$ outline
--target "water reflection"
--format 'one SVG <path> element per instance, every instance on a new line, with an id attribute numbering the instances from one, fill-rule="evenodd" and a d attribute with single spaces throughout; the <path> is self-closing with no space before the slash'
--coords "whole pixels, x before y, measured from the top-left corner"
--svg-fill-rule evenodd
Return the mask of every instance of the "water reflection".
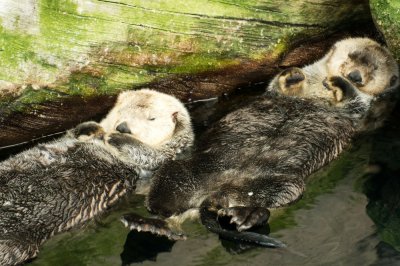
<path id="1" fill-rule="evenodd" d="M 143 232 L 131 231 L 127 236 L 123 251 L 121 254 L 122 265 L 129 265 L 133 263 L 147 261 L 145 260 L 155 261 L 158 254 L 162 252 L 170 252 L 175 242 L 170 240 L 166 237 L 158 236 L 147 232 Z"/>
<path id="2" fill-rule="evenodd" d="M 399 122 L 400 114 L 400 106 L 399 104 L 385 127 L 377 132 L 372 146 L 370 163 L 373 171 L 366 176 L 367 180 L 364 185 L 364 190 L 369 200 L 367 207 L 367 213 L 374 222 L 377 228 L 377 233 L 382 241 L 377 247 L 377 252 L 379 259 L 377 265 L 400 265 L 400 174 L 400 126 Z"/>

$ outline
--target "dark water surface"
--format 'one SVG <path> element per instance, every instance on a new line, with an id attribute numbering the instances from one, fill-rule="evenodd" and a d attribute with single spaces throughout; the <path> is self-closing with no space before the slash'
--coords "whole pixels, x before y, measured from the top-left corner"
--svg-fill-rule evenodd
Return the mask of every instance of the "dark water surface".
<path id="1" fill-rule="evenodd" d="M 189 236 L 187 241 L 174 242 L 145 233 L 129 232 L 119 221 L 120 215 L 132 211 L 147 216 L 142 196 L 132 196 L 126 199 L 108 213 L 87 224 L 84 228 L 76 229 L 53 238 L 42 247 L 38 258 L 33 261 L 31 265 L 126 265 L 138 263 L 145 265 L 400 265 L 400 219 L 400 108 L 397 108 L 385 127 L 372 134 L 366 135 L 357 139 L 352 147 L 331 164 L 310 177 L 306 192 L 302 200 L 290 207 L 273 212 L 270 222 L 271 236 L 278 238 L 289 246 L 285 249 L 249 248 L 240 244 L 222 241 L 214 234 L 209 232 L 197 221 L 188 221 L 183 225 L 183 229 Z M 195 121 L 196 132 L 200 134 L 211 122 L 252 97 L 240 94 L 223 99 L 193 104 L 190 108 Z"/>

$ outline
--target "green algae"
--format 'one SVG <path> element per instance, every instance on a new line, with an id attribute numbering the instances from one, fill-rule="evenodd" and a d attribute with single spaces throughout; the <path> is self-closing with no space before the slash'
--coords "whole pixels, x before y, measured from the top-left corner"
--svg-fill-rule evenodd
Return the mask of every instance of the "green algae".
<path id="1" fill-rule="evenodd" d="M 357 3 L 336 6 L 333 16 L 326 16 L 322 22 L 320 14 L 329 12 L 325 6 L 302 2 L 280 4 L 275 1 L 215 1 L 136 1 L 132 0 L 106 1 L 40 0 L 38 4 L 38 20 L 31 23 L 38 23 L 39 31 L 33 34 L 20 31 L 1 28 L 0 35 L 0 79 L 20 84 L 31 85 L 41 88 L 50 87 L 54 90 L 73 95 L 112 94 L 119 91 L 119 87 L 137 87 L 172 74 L 195 74 L 217 70 L 240 64 L 240 60 L 263 60 L 269 55 L 279 56 L 288 50 L 290 41 L 299 35 L 307 37 L 332 29 L 343 21 L 352 20 L 355 14 L 362 14 L 364 5 Z M 93 69 L 100 68 L 104 75 L 101 79 L 87 80 L 92 78 L 76 78 L 76 72 L 87 66 Z"/>
<path id="2" fill-rule="evenodd" d="M 24 75 L 18 72 L 20 63 L 33 59 L 34 55 L 31 50 L 32 42 L 32 38 L 28 36 L 24 36 L 21 34 L 8 31 L 1 27 L 0 28 L 0 55 L 1 69 L 4 71 L 0 71 L 0 79 L 9 81 L 14 82 L 18 82 L 21 75 Z M 15 76 L 13 75 L 15 72 Z"/>
<path id="3" fill-rule="evenodd" d="M 371 12 L 373 16 L 376 25 L 380 30 L 384 36 L 389 48 L 394 55 L 396 59 L 400 62 L 400 2 L 395 0 L 371 0 L 370 2 Z"/>

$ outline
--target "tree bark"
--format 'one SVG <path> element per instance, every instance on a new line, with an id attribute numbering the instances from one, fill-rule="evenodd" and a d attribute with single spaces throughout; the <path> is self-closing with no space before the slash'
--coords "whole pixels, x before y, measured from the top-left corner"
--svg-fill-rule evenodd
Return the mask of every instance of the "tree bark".
<path id="1" fill-rule="evenodd" d="M 310 0 L 288 1 L 254 0 L 246 1 L 224 0 L 182 0 L 150 1 L 116 0 L 4 0 L 0 2 L 0 146 L 10 145 L 62 130 L 104 113 L 112 106 L 115 95 L 121 90 L 149 87 L 175 95 L 186 102 L 220 96 L 241 87 L 267 81 L 282 66 L 300 65 L 311 62 L 321 56 L 334 41 L 345 36 L 369 33 L 373 27 L 367 0 Z"/>

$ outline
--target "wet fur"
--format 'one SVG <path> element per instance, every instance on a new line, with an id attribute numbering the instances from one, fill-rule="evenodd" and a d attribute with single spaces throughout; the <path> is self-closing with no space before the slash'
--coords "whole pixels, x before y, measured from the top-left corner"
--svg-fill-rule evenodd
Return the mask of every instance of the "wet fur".
<path id="1" fill-rule="evenodd" d="M 298 199 L 304 190 L 304 181 L 307 176 L 336 157 L 349 142 L 355 131 L 354 124 L 350 116 L 331 107 L 317 104 L 310 100 L 274 95 L 264 95 L 247 106 L 229 114 L 209 129 L 201 138 L 197 149 L 190 160 L 173 161 L 161 167 L 153 179 L 147 205 L 151 211 L 168 217 L 182 213 L 191 208 L 198 208 L 206 198 L 211 199 L 218 208 L 226 208 L 236 206 L 245 206 L 274 208 L 286 205 Z"/>
<path id="2" fill-rule="evenodd" d="M 301 68 L 290 68 L 283 71 L 274 78 L 268 86 L 268 90 L 287 95 L 324 101 L 330 104 L 350 111 L 361 120 L 358 130 L 362 131 L 374 129 L 381 126 L 393 108 L 398 97 L 399 71 L 397 63 L 389 51 L 375 41 L 368 38 L 348 38 L 334 44 L 324 57 L 312 64 Z M 333 86 L 335 82 L 351 84 L 339 87 Z M 360 80 L 356 82 L 351 74 L 355 72 Z"/>
<path id="3" fill-rule="evenodd" d="M 14 265 L 36 256 L 42 243 L 53 235 L 85 222 L 116 203 L 124 195 L 135 190 L 137 180 L 142 177 L 143 173 L 147 175 L 165 161 L 174 158 L 177 152 L 191 145 L 193 138 L 189 115 L 183 105 L 175 99 L 179 114 L 175 122 L 175 128 L 171 137 L 155 147 L 151 146 L 136 139 L 132 135 L 120 133 L 116 131 L 107 131 L 99 124 L 95 122 L 86 122 L 69 131 L 64 137 L 49 143 L 42 144 L 14 156 L 0 164 L 0 265 Z M 119 98 L 118 102 L 131 101 L 130 97 L 135 97 L 135 92 L 125 92 Z M 125 110 L 121 116 L 129 116 L 129 110 Z M 149 92 L 154 97 L 158 97 L 156 92 Z M 102 123 L 110 123 L 107 117 Z M 175 119 L 171 112 L 169 119 Z"/>
<path id="4" fill-rule="evenodd" d="M 386 108 L 392 97 L 398 83 L 384 83 L 378 95 L 375 91 L 362 91 L 350 80 L 339 73 L 329 73 L 328 66 L 336 55 L 346 53 L 346 47 L 339 42 L 324 58 L 312 65 L 279 74 L 272 81 L 266 93 L 249 104 L 229 114 L 216 123 L 201 137 L 191 159 L 180 161 L 172 161 L 162 166 L 153 179 L 147 201 L 148 210 L 166 217 L 176 217 L 194 209 L 201 207 L 204 202 L 208 202 L 208 206 L 222 214 L 231 216 L 239 231 L 245 230 L 265 220 L 265 214 L 262 210 L 281 207 L 292 203 L 299 199 L 305 189 L 306 178 L 312 173 L 336 158 L 358 133 L 366 130 L 371 124 L 370 120 L 380 103 Z M 360 38 L 349 40 L 353 44 L 360 44 L 351 48 L 364 50 L 364 45 L 376 44 L 375 42 Z M 382 124 L 386 111 L 376 117 L 377 123 L 372 122 L 374 128 Z M 398 74 L 398 66 L 387 71 L 388 78 Z"/>

